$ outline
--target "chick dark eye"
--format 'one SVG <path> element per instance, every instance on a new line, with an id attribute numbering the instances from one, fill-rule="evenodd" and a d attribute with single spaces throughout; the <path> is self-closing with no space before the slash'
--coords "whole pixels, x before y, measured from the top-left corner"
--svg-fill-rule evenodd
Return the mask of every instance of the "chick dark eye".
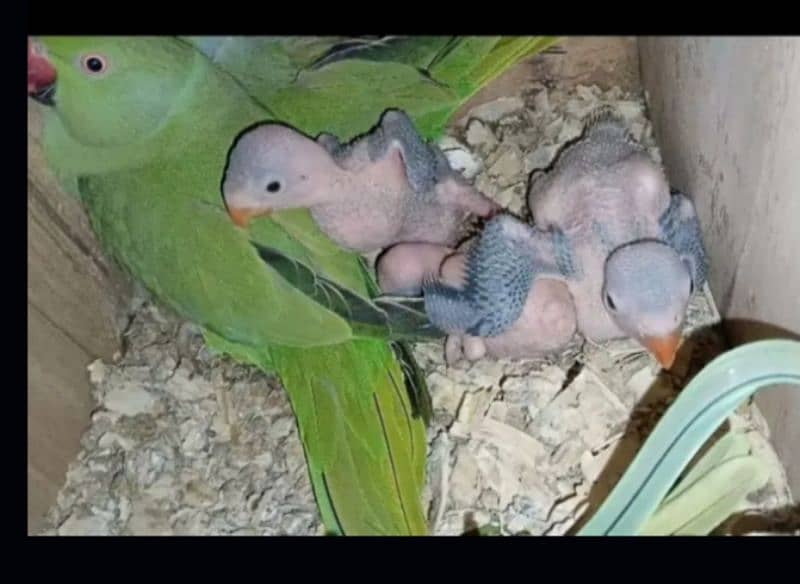
<path id="1" fill-rule="evenodd" d="M 91 74 L 99 74 L 105 72 L 108 65 L 106 59 L 99 55 L 86 55 L 81 60 L 81 65 L 84 71 Z"/>
<path id="2" fill-rule="evenodd" d="M 694 279 L 690 279 L 690 295 L 694 294 L 695 289 Z"/>
<path id="3" fill-rule="evenodd" d="M 276 181 L 272 181 L 267 184 L 266 190 L 271 193 L 275 193 L 279 191 L 281 187 L 281 186 L 280 182 Z"/>
<path id="4" fill-rule="evenodd" d="M 610 295 L 607 292 L 606 297 L 606 302 L 608 306 L 611 310 L 616 310 L 616 307 Z"/>

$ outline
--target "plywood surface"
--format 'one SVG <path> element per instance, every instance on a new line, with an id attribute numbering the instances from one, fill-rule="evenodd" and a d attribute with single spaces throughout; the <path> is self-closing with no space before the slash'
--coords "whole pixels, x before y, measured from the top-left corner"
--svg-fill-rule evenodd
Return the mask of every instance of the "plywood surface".
<path id="1" fill-rule="evenodd" d="M 800 231 L 798 227 L 800 209 L 800 39 L 772 37 L 712 38 L 640 38 L 641 77 L 649 96 L 650 113 L 672 185 L 685 190 L 695 200 L 711 258 L 711 286 L 734 343 L 777 337 L 800 338 Z M 775 446 L 786 467 L 795 497 L 800 497 L 800 407 L 800 394 L 787 388 L 762 393 L 757 400 L 770 425 Z"/>
<path id="2" fill-rule="evenodd" d="M 31 102 L 28 114 L 28 359 L 28 532 L 34 532 L 42 514 L 53 502 L 56 492 L 63 482 L 67 465 L 77 452 L 80 436 L 87 424 L 91 409 L 86 365 L 97 356 L 110 357 L 119 349 L 119 330 L 125 318 L 124 309 L 128 286 L 118 270 L 104 258 L 78 201 L 60 189 L 45 162 L 40 142 L 43 108 Z"/>

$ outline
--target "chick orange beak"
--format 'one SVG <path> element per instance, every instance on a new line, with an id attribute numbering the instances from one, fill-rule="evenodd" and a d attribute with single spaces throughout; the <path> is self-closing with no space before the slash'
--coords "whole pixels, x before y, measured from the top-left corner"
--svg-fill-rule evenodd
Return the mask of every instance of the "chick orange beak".
<path id="1" fill-rule="evenodd" d="M 667 370 L 673 365 L 679 348 L 682 342 L 682 336 L 678 331 L 662 337 L 648 337 L 643 339 L 643 344 L 656 358 L 662 367 Z"/>
<path id="2" fill-rule="evenodd" d="M 236 207 L 228 207 L 228 213 L 234 223 L 241 228 L 247 228 L 252 220 L 253 219 L 260 216 L 267 216 L 271 214 L 272 210 L 267 208 L 263 209 L 244 208 Z"/>

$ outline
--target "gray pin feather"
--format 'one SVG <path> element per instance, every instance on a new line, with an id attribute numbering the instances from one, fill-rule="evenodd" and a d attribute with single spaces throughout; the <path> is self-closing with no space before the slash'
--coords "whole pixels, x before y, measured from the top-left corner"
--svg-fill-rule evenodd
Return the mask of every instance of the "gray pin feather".
<path id="1" fill-rule="evenodd" d="M 707 280 L 709 265 L 703 239 L 701 226 L 693 204 L 687 196 L 673 188 L 669 206 L 659 220 L 659 224 L 662 230 L 664 240 L 684 258 L 691 264 L 693 281 L 696 288 L 702 287 Z"/>
<path id="2" fill-rule="evenodd" d="M 614 164 L 626 158 L 635 153 L 645 152 L 644 148 L 635 140 L 625 124 L 624 119 L 620 116 L 609 106 L 604 106 L 599 108 L 588 117 L 583 134 L 579 140 L 564 150 L 557 163 L 560 168 L 584 172 L 588 169 L 594 169 Z"/>
<path id="3" fill-rule="evenodd" d="M 434 188 L 437 182 L 452 172 L 446 159 L 436 146 L 427 143 L 419 134 L 410 118 L 404 112 L 397 110 L 388 110 L 383 116 L 379 125 L 367 138 L 370 159 L 374 161 L 382 158 L 393 145 L 399 145 L 403 158 L 409 183 L 416 194 L 429 199 L 435 194 Z"/>
<path id="4" fill-rule="evenodd" d="M 575 272 L 575 262 L 568 242 L 560 231 L 545 232 L 531 227 L 509 215 L 500 215 L 489 221 L 479 240 L 468 252 L 466 281 L 462 289 L 446 285 L 439 281 L 426 281 L 423 285 L 426 311 L 431 322 L 440 329 L 452 334 L 467 334 L 479 337 L 493 337 L 507 331 L 521 315 L 535 278 L 544 275 L 562 278 L 571 277 Z"/>

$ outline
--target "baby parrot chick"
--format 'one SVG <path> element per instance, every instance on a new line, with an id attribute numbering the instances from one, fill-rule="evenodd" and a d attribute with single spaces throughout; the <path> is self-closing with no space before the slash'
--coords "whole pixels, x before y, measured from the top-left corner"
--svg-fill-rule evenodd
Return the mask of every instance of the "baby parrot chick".
<path id="1" fill-rule="evenodd" d="M 572 338 L 576 329 L 575 308 L 562 274 L 570 272 L 569 252 L 558 239 L 557 235 L 541 233 L 508 215 L 501 215 L 491 220 L 482 234 L 458 250 L 429 244 L 403 243 L 390 248 L 377 262 L 378 280 L 384 294 L 417 295 L 424 290 L 426 310 L 432 323 L 449 335 L 444 346 L 447 363 L 454 363 L 463 357 L 472 362 L 483 357 L 519 359 L 541 356 L 564 347 Z"/>
<path id="2" fill-rule="evenodd" d="M 682 339 L 681 332 L 690 295 L 705 284 L 708 268 L 699 221 L 692 203 L 684 194 L 671 191 L 662 169 L 630 135 L 621 120 L 605 107 L 592 116 L 581 138 L 562 152 L 550 172 L 531 184 L 529 203 L 536 225 L 541 229 L 559 229 L 572 244 L 578 270 L 568 283 L 575 302 L 579 330 L 587 338 L 597 341 L 630 336 L 648 349 L 665 369 L 671 367 Z"/>
<path id="3" fill-rule="evenodd" d="M 343 145 L 334 135 L 322 134 L 314 140 L 294 129 L 277 123 L 259 125 L 242 134 L 231 151 L 223 185 L 223 193 L 228 212 L 237 224 L 244 227 L 255 217 L 286 209 L 306 208 L 320 228 L 330 239 L 345 249 L 367 254 L 400 242 L 415 242 L 454 245 L 461 236 L 464 223 L 470 216 L 487 218 L 500 209 L 498 205 L 479 192 L 451 167 L 443 153 L 420 136 L 409 117 L 402 111 L 388 109 L 372 132 Z"/>

